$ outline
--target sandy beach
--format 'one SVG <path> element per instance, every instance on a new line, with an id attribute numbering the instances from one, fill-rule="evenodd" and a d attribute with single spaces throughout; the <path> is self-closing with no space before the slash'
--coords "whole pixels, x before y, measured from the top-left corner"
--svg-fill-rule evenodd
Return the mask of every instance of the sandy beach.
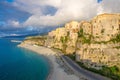
<path id="1" fill-rule="evenodd" d="M 51 68 L 51 70 L 47 80 L 86 80 L 81 76 L 79 76 L 79 77 L 75 75 L 73 71 L 68 68 L 70 67 L 68 67 L 63 63 L 62 62 L 56 54 L 57 53 L 52 50 L 48 48 L 40 46 L 27 44 L 23 43 L 17 46 L 20 47 L 28 49 L 37 53 L 41 55 L 44 55 L 46 58 L 47 56 L 47 58 L 49 61 Z"/>

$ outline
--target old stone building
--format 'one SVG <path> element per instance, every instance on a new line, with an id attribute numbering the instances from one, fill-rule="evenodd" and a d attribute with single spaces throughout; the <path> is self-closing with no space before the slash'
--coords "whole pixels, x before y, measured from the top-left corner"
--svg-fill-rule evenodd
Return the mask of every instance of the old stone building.
<path id="1" fill-rule="evenodd" d="M 77 32 L 78 32 L 78 31 L 80 27 L 79 28 L 79 23 L 76 21 L 72 21 L 66 24 L 65 25 L 66 30 L 71 32 L 75 32 L 73 33 Z"/>
<path id="2" fill-rule="evenodd" d="M 95 17 L 91 20 L 89 22 L 87 21 L 80 21 L 82 22 L 72 21 L 70 22 L 65 24 L 65 27 L 57 28 L 57 29 L 50 32 L 49 31 L 48 37 L 46 41 L 46 46 L 57 48 L 62 50 L 67 54 L 71 54 L 75 52 L 76 52 L 76 60 L 79 61 L 83 60 L 85 64 L 86 62 L 88 66 L 96 67 L 97 68 L 101 66 L 101 64 L 112 65 L 116 65 L 120 63 L 115 63 L 119 61 L 120 61 L 119 57 L 116 55 L 119 55 L 119 50 L 115 49 L 116 47 L 120 48 L 119 47 L 118 43 L 117 45 L 113 43 L 101 43 L 103 42 L 107 42 L 113 38 L 117 37 L 115 36 L 119 34 L 120 34 L 120 14 L 102 14 Z M 82 36 L 79 36 L 79 34 L 81 35 L 82 34 Z M 78 32 L 83 32 L 81 33 Z M 93 37 L 90 37 L 91 36 Z"/>
<path id="3" fill-rule="evenodd" d="M 94 36 L 94 40 L 99 41 L 108 41 L 112 38 L 116 36 L 120 31 L 120 24 L 119 26 L 120 22 L 120 15 L 118 14 L 102 14 L 100 15 L 99 15 L 95 17 L 91 20 L 92 28 L 93 26 L 92 31 L 93 32 L 92 35 Z"/>
<path id="4" fill-rule="evenodd" d="M 89 38 L 90 35 L 92 35 L 92 29 L 93 29 L 91 24 L 90 23 L 90 22 L 85 21 L 81 21 L 79 24 L 80 29 L 78 30 L 83 30 L 83 35 L 88 38 Z"/>
<path id="5" fill-rule="evenodd" d="M 67 36 L 67 33 L 65 28 L 63 27 L 61 28 L 57 28 L 56 31 L 55 40 L 60 41 L 61 37 Z"/>
<path id="6" fill-rule="evenodd" d="M 79 42 L 79 39 L 76 45 L 76 59 L 77 61 L 81 61 L 81 60 L 89 66 L 97 66 L 94 68 L 97 68 L 103 65 L 107 65 L 112 66 L 120 64 L 119 62 L 120 60 L 119 58 L 120 56 L 118 56 L 120 53 L 118 53 L 120 49 L 119 48 L 119 43 L 114 44 L 116 43 L 108 42 L 112 39 L 116 37 L 116 35 L 119 35 L 120 33 L 120 14 L 103 14 L 99 15 L 95 17 L 89 22 L 85 22 L 85 21 L 80 23 L 81 26 L 79 27 L 83 29 L 84 35 L 89 34 L 93 35 L 92 36 L 92 39 L 90 44 L 86 43 L 82 44 L 83 43 Z M 107 43 L 102 43 L 102 42 L 106 42 Z M 95 42 L 97 43 L 92 43 Z"/>

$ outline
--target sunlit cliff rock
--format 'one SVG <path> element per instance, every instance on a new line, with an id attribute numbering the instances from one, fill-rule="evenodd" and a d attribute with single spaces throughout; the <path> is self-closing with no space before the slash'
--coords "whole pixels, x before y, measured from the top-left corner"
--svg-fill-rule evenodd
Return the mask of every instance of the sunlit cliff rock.
<path id="1" fill-rule="evenodd" d="M 45 46 L 46 46 L 55 48 L 60 49 L 66 54 L 71 54 L 75 53 L 76 55 L 76 59 L 77 61 L 81 61 L 85 63 L 85 65 L 98 69 L 103 65 L 113 66 L 116 65 L 120 65 L 120 45 L 120 14 L 102 14 L 95 17 L 89 21 L 82 21 L 78 22 L 76 21 L 72 21 L 68 23 L 66 23 L 64 27 L 58 28 L 57 29 L 50 32 L 48 34 L 47 41 L 46 39 Z"/>
<path id="2" fill-rule="evenodd" d="M 75 54 L 76 58 L 76 61 L 81 62 L 83 62 L 87 67 L 91 67 L 97 69 L 101 69 L 102 66 L 116 66 L 120 68 L 120 14 L 102 14 L 95 17 L 89 21 L 79 21 L 81 22 L 73 21 L 67 23 L 62 27 L 60 27 L 48 33 L 49 34 L 45 37 L 41 37 L 32 39 L 32 41 L 29 39 L 26 40 L 27 43 L 41 45 L 48 47 L 59 49 L 65 54 Z"/>

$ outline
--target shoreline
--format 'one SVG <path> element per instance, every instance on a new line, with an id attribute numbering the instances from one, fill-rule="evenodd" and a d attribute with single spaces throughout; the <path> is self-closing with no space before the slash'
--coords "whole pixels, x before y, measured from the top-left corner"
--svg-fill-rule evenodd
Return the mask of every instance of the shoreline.
<path id="1" fill-rule="evenodd" d="M 65 65 L 66 64 L 61 63 L 61 62 L 58 58 L 57 60 L 57 56 L 56 52 L 48 48 L 41 46 L 33 45 L 25 43 L 22 43 L 17 46 L 23 48 L 24 48 L 32 51 L 41 55 L 43 55 L 47 60 L 48 58 L 48 62 L 50 65 L 50 69 L 49 76 L 48 74 L 47 80 L 83 80 L 85 79 L 81 76 L 82 77 L 78 77 L 78 76 L 74 74 L 74 71 L 72 75 L 72 73 L 70 74 L 68 74 L 70 72 L 69 69 L 67 74 L 67 71 L 66 72 L 64 68 L 66 68 Z"/>
<path id="2" fill-rule="evenodd" d="M 41 55 L 46 58 L 45 59 L 47 59 L 50 66 L 50 69 L 47 77 L 46 80 L 50 80 L 51 79 L 51 76 L 53 74 L 53 65 L 51 65 L 52 64 L 51 60 L 45 55 L 35 51 L 34 49 L 32 49 L 30 47 L 28 47 L 28 45 L 30 46 L 34 46 L 35 47 L 34 45 L 30 45 L 30 44 L 19 44 L 19 45 L 17 45 L 18 47 L 26 49 Z M 36 47 L 37 47 L 37 46 Z M 41 46 L 40 47 L 41 47 Z"/>

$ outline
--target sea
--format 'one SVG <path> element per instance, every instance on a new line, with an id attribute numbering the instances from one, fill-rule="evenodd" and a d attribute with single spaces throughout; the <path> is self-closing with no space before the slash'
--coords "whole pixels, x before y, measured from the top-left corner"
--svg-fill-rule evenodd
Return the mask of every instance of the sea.
<path id="1" fill-rule="evenodd" d="M 50 66 L 47 59 L 43 56 L 34 52 L 28 50 L 23 48 L 18 47 L 16 46 L 21 43 L 16 42 L 11 42 L 11 40 L 19 40 L 21 41 L 25 38 L 0 38 L 0 80 L 46 80 L 50 70 Z"/>

